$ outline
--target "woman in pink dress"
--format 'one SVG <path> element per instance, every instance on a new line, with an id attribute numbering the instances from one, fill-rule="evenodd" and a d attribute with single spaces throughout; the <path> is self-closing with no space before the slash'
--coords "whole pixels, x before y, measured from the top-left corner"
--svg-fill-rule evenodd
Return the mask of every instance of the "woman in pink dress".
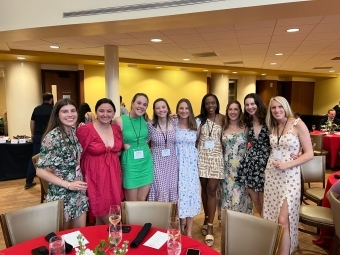
<path id="1" fill-rule="evenodd" d="M 96 217 L 96 225 L 105 224 L 109 223 L 108 219 L 109 209 L 111 205 L 120 205 L 123 198 L 122 180 L 122 176 L 119 158 L 123 145 L 122 140 L 122 134 L 119 126 L 115 124 L 111 124 L 112 118 L 114 117 L 116 110 L 115 106 L 110 99 L 104 98 L 96 102 L 95 110 L 97 117 L 96 121 L 79 127 L 77 130 L 78 139 L 82 146 L 83 150 L 81 161 L 81 168 L 84 173 L 86 181 L 88 185 L 88 194 L 91 213 Z"/>

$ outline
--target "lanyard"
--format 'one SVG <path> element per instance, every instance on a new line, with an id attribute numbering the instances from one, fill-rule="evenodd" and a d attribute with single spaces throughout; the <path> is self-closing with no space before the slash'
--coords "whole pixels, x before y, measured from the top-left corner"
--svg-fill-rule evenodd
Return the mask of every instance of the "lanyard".
<path id="1" fill-rule="evenodd" d="M 139 134 L 137 137 L 137 133 L 132 121 L 130 116 L 130 112 L 129 114 L 129 118 L 134 131 L 137 139 L 137 147 L 139 147 L 139 143 L 141 130 L 141 117 L 139 117 L 140 121 Z"/>
<path id="2" fill-rule="evenodd" d="M 279 145 L 279 142 L 281 137 L 283 133 L 285 128 L 288 121 L 288 117 L 286 121 L 283 129 L 280 136 L 279 135 L 279 127 L 278 125 L 277 134 L 277 138 L 278 136 L 277 141 L 277 145 Z"/>
<path id="3" fill-rule="evenodd" d="M 166 123 L 166 133 L 165 131 L 166 134 L 163 133 L 165 132 L 163 132 L 161 127 L 159 123 L 158 121 L 157 123 L 158 125 L 164 138 L 165 142 L 165 146 L 167 149 L 167 145 L 168 133 L 167 135 L 168 127 L 168 120 Z"/>
<path id="4" fill-rule="evenodd" d="M 216 116 L 216 114 L 215 114 L 212 126 L 209 132 L 209 125 L 207 121 L 207 123 L 209 135 L 210 138 L 214 127 Z"/>

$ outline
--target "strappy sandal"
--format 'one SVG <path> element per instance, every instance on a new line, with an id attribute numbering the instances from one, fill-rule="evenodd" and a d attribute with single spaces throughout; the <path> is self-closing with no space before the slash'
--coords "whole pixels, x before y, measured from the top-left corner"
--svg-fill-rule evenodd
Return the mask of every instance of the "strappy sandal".
<path id="1" fill-rule="evenodd" d="M 214 236 L 210 234 L 207 234 L 205 238 L 205 241 L 206 245 L 210 247 L 213 246 L 214 242 Z M 213 227 L 213 224 L 212 223 L 208 223 L 209 228 L 210 227 Z"/>
<path id="2" fill-rule="evenodd" d="M 207 234 L 208 225 L 207 224 L 203 224 L 201 228 L 201 232 L 203 236 L 206 236 Z M 208 219 L 208 216 L 205 216 L 205 219 Z"/>

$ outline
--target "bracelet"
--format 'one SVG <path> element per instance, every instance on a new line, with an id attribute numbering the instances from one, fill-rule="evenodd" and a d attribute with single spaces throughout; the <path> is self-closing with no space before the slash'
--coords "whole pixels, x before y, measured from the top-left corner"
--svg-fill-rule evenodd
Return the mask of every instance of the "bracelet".
<path id="1" fill-rule="evenodd" d="M 70 186 L 70 182 L 68 182 L 67 190 L 68 189 L 69 191 Z"/>

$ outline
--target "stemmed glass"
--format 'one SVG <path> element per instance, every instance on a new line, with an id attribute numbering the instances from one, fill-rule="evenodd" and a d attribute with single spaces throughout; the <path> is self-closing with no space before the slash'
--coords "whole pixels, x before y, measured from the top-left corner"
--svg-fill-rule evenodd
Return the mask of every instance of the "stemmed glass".
<path id="1" fill-rule="evenodd" d="M 111 224 L 116 225 L 121 221 L 121 209 L 119 205 L 111 205 L 110 207 L 109 216 L 109 220 Z"/>
<path id="2" fill-rule="evenodd" d="M 316 128 L 315 124 L 314 126 L 313 124 L 312 127 L 313 133 Z"/>
<path id="3" fill-rule="evenodd" d="M 115 255 L 115 252 L 116 248 L 121 241 L 122 239 L 122 224 L 123 223 L 119 222 L 116 224 L 110 224 L 109 227 L 109 239 L 111 244 L 115 246 L 114 247 L 112 250 L 114 253 Z"/>
<path id="4" fill-rule="evenodd" d="M 168 255 L 179 255 L 181 252 L 181 238 L 180 225 L 180 221 L 178 217 L 170 217 L 168 226 L 167 235 L 168 233 L 167 249 Z"/>

